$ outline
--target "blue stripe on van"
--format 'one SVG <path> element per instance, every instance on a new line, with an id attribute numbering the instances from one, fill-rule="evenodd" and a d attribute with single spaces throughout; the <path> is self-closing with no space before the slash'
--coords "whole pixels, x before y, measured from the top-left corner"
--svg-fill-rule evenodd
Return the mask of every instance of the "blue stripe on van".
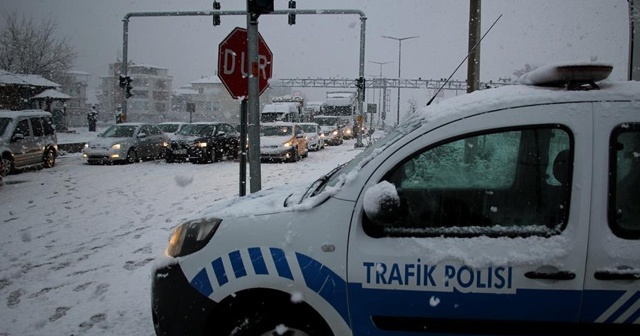
<path id="1" fill-rule="evenodd" d="M 229 254 L 230 261 L 234 272 L 235 278 L 239 278 L 243 277 L 247 275 L 243 261 L 239 250 L 237 250 L 230 253 Z"/>
<path id="2" fill-rule="evenodd" d="M 251 260 L 255 273 L 256 274 L 268 274 L 268 272 L 263 256 L 261 249 L 258 247 L 253 247 L 248 249 L 248 250 Z"/>
<path id="3" fill-rule="evenodd" d="M 221 258 L 216 258 L 212 263 L 213 269 L 217 279 L 219 287 L 227 283 L 228 281 L 223 263 Z"/>
<path id="4" fill-rule="evenodd" d="M 605 323 L 613 323 L 623 314 L 635 303 L 640 299 L 640 292 L 637 292 L 623 304 L 621 305 L 619 309 L 614 312 L 606 321 L 605 319 Z"/>
<path id="5" fill-rule="evenodd" d="M 270 248 L 270 251 L 277 270 L 279 276 L 292 280 L 294 280 L 284 252 L 282 249 L 276 248 Z"/>
<path id="6" fill-rule="evenodd" d="M 190 284 L 201 293 L 207 297 L 213 293 L 213 289 L 212 287 L 205 268 L 204 268 L 191 280 Z"/>
<path id="7" fill-rule="evenodd" d="M 331 305 L 337 311 L 348 325 L 348 308 L 347 301 L 346 284 L 345 280 L 335 273 L 330 269 L 319 262 L 303 254 L 295 253 L 307 287 L 317 293 Z"/>

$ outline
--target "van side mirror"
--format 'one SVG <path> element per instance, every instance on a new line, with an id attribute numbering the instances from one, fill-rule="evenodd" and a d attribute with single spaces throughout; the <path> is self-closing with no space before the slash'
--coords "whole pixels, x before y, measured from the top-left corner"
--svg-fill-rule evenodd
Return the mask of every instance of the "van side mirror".
<path id="1" fill-rule="evenodd" d="M 400 211 L 401 207 L 400 199 L 397 191 L 394 185 L 387 181 L 381 181 L 381 182 L 370 188 L 364 193 L 363 206 L 365 214 L 373 223 L 379 226 L 390 226 L 396 224 L 401 216 Z"/>

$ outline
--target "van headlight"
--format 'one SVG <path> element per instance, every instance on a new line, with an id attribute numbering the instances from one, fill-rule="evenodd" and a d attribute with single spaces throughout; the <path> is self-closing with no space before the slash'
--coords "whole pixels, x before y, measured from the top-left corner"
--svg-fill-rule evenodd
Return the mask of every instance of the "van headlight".
<path id="1" fill-rule="evenodd" d="M 219 226 L 222 220 L 217 218 L 205 218 L 189 221 L 182 224 L 175 229 L 170 238 L 170 241 L 166 251 L 167 255 L 174 257 L 184 256 L 195 252 L 203 248 L 210 240 Z"/>
<path id="2" fill-rule="evenodd" d="M 121 149 L 121 144 L 117 143 L 118 144 L 113 144 L 111 148 L 115 150 L 117 150 Z"/>

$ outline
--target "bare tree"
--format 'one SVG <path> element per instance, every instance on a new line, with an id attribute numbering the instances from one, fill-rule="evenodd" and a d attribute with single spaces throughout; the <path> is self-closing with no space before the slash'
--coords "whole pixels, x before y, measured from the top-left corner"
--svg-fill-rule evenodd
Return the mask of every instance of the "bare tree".
<path id="1" fill-rule="evenodd" d="M 513 75 L 517 78 L 518 78 L 524 74 L 532 71 L 539 67 L 528 63 L 526 64 L 525 64 L 523 68 L 514 70 L 513 73 Z"/>
<path id="2" fill-rule="evenodd" d="M 56 38 L 57 23 L 50 19 L 35 22 L 32 18 L 27 19 L 23 16 L 20 20 L 16 13 L 11 14 L 3 13 L 5 24 L 4 28 L 0 31 L 0 68 L 10 72 L 26 74 L 36 74 L 58 83 L 64 82 L 67 78 L 67 73 L 72 67 L 77 55 L 73 48 L 64 38 L 60 39 Z"/>

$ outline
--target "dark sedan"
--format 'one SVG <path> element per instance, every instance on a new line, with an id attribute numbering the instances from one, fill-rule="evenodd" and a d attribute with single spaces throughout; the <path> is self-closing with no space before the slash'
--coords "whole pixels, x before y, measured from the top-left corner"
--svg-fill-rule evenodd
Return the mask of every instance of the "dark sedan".
<path id="1" fill-rule="evenodd" d="M 166 158 L 166 162 L 187 161 L 198 163 L 208 163 L 220 161 L 226 159 L 237 159 L 239 152 L 239 134 L 233 126 L 227 123 L 213 122 L 197 122 L 185 126 L 179 131 L 174 136 L 167 151 Z"/>

